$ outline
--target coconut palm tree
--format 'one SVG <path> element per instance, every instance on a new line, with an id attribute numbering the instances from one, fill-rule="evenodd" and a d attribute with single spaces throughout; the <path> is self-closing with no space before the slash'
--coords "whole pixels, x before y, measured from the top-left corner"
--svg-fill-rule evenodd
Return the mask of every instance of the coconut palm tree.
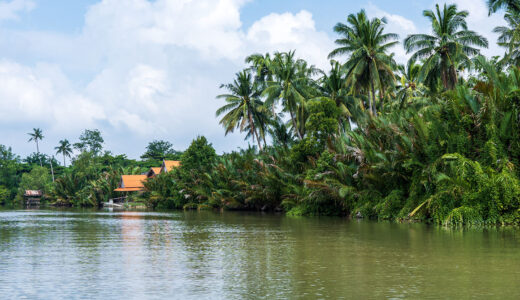
<path id="1" fill-rule="evenodd" d="M 437 3 L 435 11 L 429 10 L 423 11 L 423 15 L 431 21 L 433 31 L 432 34 L 414 34 L 410 35 L 405 39 L 404 44 L 407 53 L 414 52 L 410 59 L 410 63 L 425 59 L 421 71 L 421 78 L 424 79 L 425 77 L 436 78 L 435 83 L 441 78 L 444 89 L 453 90 L 457 82 L 457 68 L 460 66 L 468 66 L 472 63 L 470 57 L 478 55 L 480 51 L 475 47 L 487 47 L 488 43 L 487 39 L 473 31 L 468 30 L 466 18 L 469 14 L 467 11 L 458 11 L 456 5 L 444 5 L 442 11 Z M 432 81 L 425 78 L 426 81 Z"/>
<path id="2" fill-rule="evenodd" d="M 398 108 L 403 108 L 408 100 L 415 97 L 420 96 L 422 88 L 422 83 L 419 79 L 419 74 L 421 69 L 421 65 L 412 62 L 406 66 L 402 65 L 398 65 L 398 84 L 396 87 L 396 95 L 397 99 L 400 103 Z"/>
<path id="3" fill-rule="evenodd" d="M 497 27 L 492 31 L 499 34 L 498 45 L 499 45 L 508 49 L 505 56 L 505 60 L 514 65 L 518 65 L 520 62 L 520 49 L 519 51 L 520 43 L 520 11 L 508 11 L 504 17 L 507 23 L 507 26 L 501 26 Z"/>
<path id="4" fill-rule="evenodd" d="M 350 120 L 353 116 L 352 111 L 357 112 L 356 107 L 357 100 L 349 94 L 349 89 L 346 85 L 346 75 L 343 71 L 340 63 L 333 60 L 331 62 L 331 69 L 329 73 L 321 72 L 322 76 L 318 81 L 319 86 L 318 89 L 318 94 L 319 96 L 314 99 L 327 98 L 335 102 L 341 113 L 341 117 L 339 121 L 340 125 L 338 129 L 342 130 L 350 128 Z"/>
<path id="5" fill-rule="evenodd" d="M 223 94 L 216 97 L 225 99 L 226 104 L 216 111 L 217 117 L 225 114 L 220 121 L 220 124 L 224 126 L 227 134 L 237 128 L 242 132 L 247 130 L 249 134 L 246 137 L 252 136 L 257 142 L 261 151 L 262 145 L 258 134 L 259 118 L 259 114 L 265 111 L 263 104 L 260 98 L 261 91 L 259 89 L 250 72 L 244 70 L 236 74 L 236 78 L 232 84 L 224 84 L 220 86 L 229 91 L 229 94 Z"/>
<path id="6" fill-rule="evenodd" d="M 66 139 L 64 140 L 60 140 L 59 142 L 59 146 L 55 147 L 56 153 L 58 154 L 62 154 L 63 156 L 63 165 L 65 168 L 66 162 L 66 157 L 71 157 L 72 151 L 72 146 L 68 140 Z"/>
<path id="7" fill-rule="evenodd" d="M 520 0 L 488 0 L 487 2 L 489 9 L 489 14 L 495 13 L 496 12 L 501 9 L 506 9 L 510 11 L 513 11 L 520 12 Z"/>
<path id="8" fill-rule="evenodd" d="M 286 148 L 290 146 L 294 143 L 294 137 L 288 129 L 287 124 L 283 122 L 282 118 L 279 115 L 271 119 L 270 124 L 268 131 L 271 137 L 274 146 L 278 146 Z"/>
<path id="9" fill-rule="evenodd" d="M 289 113 L 293 128 L 293 130 L 299 139 L 303 139 L 304 135 L 305 113 L 305 101 L 311 97 L 314 83 L 311 77 L 319 71 L 313 66 L 309 66 L 304 60 L 295 58 L 295 52 L 275 53 L 274 57 L 271 62 L 271 68 L 273 75 L 273 80 L 269 82 L 262 95 L 267 96 L 265 104 L 274 111 L 274 107 L 278 101 L 282 101 L 283 111 Z"/>
<path id="10" fill-rule="evenodd" d="M 38 159 L 39 157 L 40 166 L 42 166 L 42 163 L 39 150 L 39 144 L 38 142 L 42 140 L 44 137 L 41 129 L 39 128 L 33 128 L 33 132 L 27 134 L 30 136 L 30 139 L 27 141 L 30 142 L 34 141 L 36 144 Z"/>
<path id="11" fill-rule="evenodd" d="M 346 77 L 343 71 L 342 73 L 342 66 L 336 61 L 331 61 L 331 69 L 329 73 L 321 72 L 322 76 L 319 80 L 320 87 L 319 88 L 320 95 L 324 95 L 334 101 L 344 116 L 348 117 L 351 114 L 346 106 L 345 101 L 348 95 L 348 91 L 346 85 L 345 86 Z"/>
<path id="12" fill-rule="evenodd" d="M 390 48 L 397 44 L 398 35 L 393 33 L 384 33 L 384 28 L 386 23 L 385 19 L 376 18 L 369 20 L 366 15 L 365 11 L 361 10 L 358 14 L 352 14 L 347 17 L 347 24 L 339 23 L 334 27 L 334 31 L 342 36 L 334 42 L 341 47 L 334 49 L 329 55 L 329 59 L 341 55 L 351 55 L 344 66 L 347 74 L 347 86 L 360 87 L 371 93 L 372 99 L 368 101 L 371 114 L 376 114 L 376 90 L 379 90 L 380 97 L 383 98 L 383 86 L 381 78 L 383 73 L 388 74 L 393 79 L 393 69 L 395 62 L 392 56 L 387 53 Z"/>
<path id="13" fill-rule="evenodd" d="M 270 54 L 266 53 L 265 55 L 259 54 L 253 54 L 245 58 L 245 62 L 251 65 L 250 70 L 255 73 L 255 81 L 258 82 L 262 89 L 266 87 L 267 83 L 273 81 L 273 74 L 271 66 L 272 64 L 272 60 Z"/>

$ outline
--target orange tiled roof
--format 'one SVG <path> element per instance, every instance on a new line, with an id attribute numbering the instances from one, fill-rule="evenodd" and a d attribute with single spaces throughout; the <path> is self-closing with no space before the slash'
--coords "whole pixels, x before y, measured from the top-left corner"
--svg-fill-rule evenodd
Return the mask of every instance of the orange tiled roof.
<path id="1" fill-rule="evenodd" d="M 153 167 L 151 168 L 150 168 L 148 172 L 146 174 L 148 178 L 152 178 L 160 174 L 161 170 L 161 167 Z"/>
<path id="2" fill-rule="evenodd" d="M 144 183 L 147 179 L 147 175 L 122 175 L 120 184 L 119 188 L 115 189 L 115 191 L 139 191 L 144 190 Z"/>
<path id="3" fill-rule="evenodd" d="M 181 163 L 180 161 L 174 161 L 164 160 L 163 163 L 162 167 L 161 172 L 169 172 L 175 168 L 179 167 Z"/>
<path id="4" fill-rule="evenodd" d="M 142 188 L 118 188 L 113 191 L 122 192 L 128 192 L 137 191 L 141 191 L 144 189 Z"/>

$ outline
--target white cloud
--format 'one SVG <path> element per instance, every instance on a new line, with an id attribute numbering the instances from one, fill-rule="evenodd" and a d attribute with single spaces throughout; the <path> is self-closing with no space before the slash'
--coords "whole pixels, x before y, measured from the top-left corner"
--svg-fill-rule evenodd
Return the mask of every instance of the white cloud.
<path id="1" fill-rule="evenodd" d="M 145 44 L 169 45 L 192 48 L 209 57 L 215 55 L 231 58 L 239 51 L 242 37 L 240 30 L 241 25 L 239 9 L 245 1 L 224 0 L 214 1 L 208 0 L 188 1 L 184 0 L 178 1 L 170 1 L 160 0 L 152 2 L 143 0 L 134 0 L 122 6 L 119 0 L 106 0 L 93 6 L 87 14 L 85 33 L 93 38 L 103 40 L 111 46 L 117 45 L 122 46 L 126 45 Z M 110 40 L 105 39 L 110 36 Z"/>
<path id="2" fill-rule="evenodd" d="M 307 11 L 303 10 L 296 14 L 287 13 L 281 14 L 272 13 L 262 18 L 253 24 L 249 29 L 247 33 L 247 39 L 251 45 L 249 49 L 268 51 L 282 51 L 297 50 L 297 55 L 303 57 L 320 68 L 328 68 L 328 64 L 327 56 L 333 48 L 333 42 L 327 34 L 316 30 L 314 21 L 311 13 Z"/>
<path id="3" fill-rule="evenodd" d="M 3 108 L 0 112 L 1 123 L 11 124 L 21 122 L 27 122 L 46 123 L 53 130 L 67 131 L 82 126 L 94 125 L 97 119 L 105 117 L 102 106 L 94 103 L 73 90 L 68 80 L 58 67 L 54 65 L 40 64 L 32 68 L 8 61 L 1 61 L 0 66 L 0 104 Z"/>
<path id="4" fill-rule="evenodd" d="M 22 135 L 32 127 L 39 126 L 47 133 L 42 149 L 50 153 L 58 140 L 66 137 L 73 141 L 84 128 L 98 128 L 103 132 L 107 147 L 117 153 L 127 153 L 134 157 L 139 156 L 147 142 L 153 139 L 169 139 L 177 149 L 185 148 L 197 134 L 206 135 L 219 151 L 228 151 L 243 144 L 243 135 L 235 134 L 225 137 L 214 112 L 223 103 L 214 97 L 223 91 L 218 88 L 221 83 L 232 82 L 233 74 L 243 68 L 245 56 L 257 52 L 297 50 L 297 55 L 320 67 L 328 68 L 327 55 L 334 45 L 326 33 L 317 30 L 312 16 L 309 12 L 270 14 L 256 21 L 248 28 L 243 28 L 240 18 L 240 10 L 247 0 L 189 0 L 167 1 L 128 0 L 124 5 L 115 0 L 104 0 L 90 7 L 85 17 L 85 24 L 79 34 L 70 36 L 47 32 L 2 31 L 7 38 L 0 42 L 0 46 L 10 43 L 13 53 L 8 46 L 1 53 L 9 53 L 12 58 L 0 63 L 0 105 L 9 108 L 0 112 L 0 123 L 13 127 L 14 122 L 19 122 L 26 129 L 20 129 Z M 11 143 L 31 151 L 23 138 Z M 33 63 L 15 63 L 21 58 Z"/>
<path id="5" fill-rule="evenodd" d="M 35 5 L 34 1 L 28 0 L 13 0 L 11 1 L 4 1 L 0 2 L 0 21 L 5 20 L 19 20 L 19 12 L 28 12 L 34 9 L 36 5 Z"/>

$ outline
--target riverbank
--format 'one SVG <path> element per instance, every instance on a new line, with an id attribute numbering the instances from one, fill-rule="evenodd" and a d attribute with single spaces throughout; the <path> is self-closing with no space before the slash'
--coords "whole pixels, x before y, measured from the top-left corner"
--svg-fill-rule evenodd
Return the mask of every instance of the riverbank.
<path id="1" fill-rule="evenodd" d="M 504 223 L 500 224 L 492 223 L 481 223 L 461 224 L 457 225 L 453 224 L 440 224 L 430 221 L 418 219 L 402 219 L 396 220 L 369 218 L 359 216 L 322 216 L 318 215 L 314 216 L 291 215 L 279 210 L 232 210 L 221 208 L 214 208 L 206 206 L 196 207 L 189 207 L 182 209 L 167 209 L 163 208 L 157 209 L 152 209 L 141 203 L 130 203 L 119 207 L 82 208 L 44 205 L 37 207 L 4 207 L 0 206 L 0 212 L 17 211 L 40 211 L 44 212 L 48 211 L 67 212 L 87 212 L 92 213 L 101 212 L 130 213 L 134 212 L 143 213 L 163 213 L 167 214 L 188 213 L 236 214 L 272 216 L 282 217 L 311 219 L 328 218 L 342 220 L 364 222 L 370 222 L 390 224 L 422 224 L 426 226 L 430 226 L 455 229 L 453 230 L 468 228 L 503 228 L 520 229 L 520 224 L 516 223 Z"/>

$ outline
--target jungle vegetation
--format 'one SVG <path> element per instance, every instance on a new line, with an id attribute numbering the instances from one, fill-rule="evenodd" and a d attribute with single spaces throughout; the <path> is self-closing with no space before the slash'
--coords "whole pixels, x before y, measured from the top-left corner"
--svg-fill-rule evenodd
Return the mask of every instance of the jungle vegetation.
<path id="1" fill-rule="evenodd" d="M 480 55 L 490 42 L 467 26 L 468 12 L 459 10 L 456 5 L 439 5 L 422 13 L 431 25 L 431 32 L 406 36 L 401 46 L 398 35 L 385 31 L 386 19 L 368 17 L 364 11 L 351 15 L 335 26 L 337 48 L 330 53 L 330 70 L 321 70 L 298 57 L 296 51 L 253 54 L 245 58 L 246 68 L 237 72 L 233 82 L 221 86 L 223 93 L 216 98 L 223 106 L 215 112 L 225 133 L 239 131 L 252 141 L 250 148 L 218 156 L 205 137 L 197 137 L 185 152 L 173 151 L 167 142 L 154 141 L 140 161 L 132 161 L 120 156 L 114 157 L 87 141 L 98 140 L 95 134 L 85 134 L 77 148 L 82 150 L 69 167 L 57 170 L 59 177 L 49 188 L 50 201 L 66 205 L 95 206 L 111 195 L 116 179 L 123 172 L 140 172 L 168 155 L 183 162 L 179 168 L 148 181 L 140 199 L 151 208 L 265 210 L 282 211 L 290 215 L 332 215 L 394 220 L 416 220 L 449 225 L 478 224 L 520 224 L 520 67 L 519 63 L 520 21 L 520 1 L 490 1 L 490 14 L 504 9 L 507 25 L 494 29 L 500 36 L 497 42 L 504 50 L 504 56 L 488 58 Z M 7 148 L 1 147 L 1 172 L 12 172 L 11 182 L 0 182 L 0 195 L 17 196 L 12 182 L 30 182 L 29 176 L 43 176 L 46 161 L 29 172 L 20 171 L 20 160 Z M 398 65 L 392 52 L 393 47 L 403 47 L 411 55 L 407 65 Z M 63 140 L 57 149 L 64 159 L 69 155 Z"/>

